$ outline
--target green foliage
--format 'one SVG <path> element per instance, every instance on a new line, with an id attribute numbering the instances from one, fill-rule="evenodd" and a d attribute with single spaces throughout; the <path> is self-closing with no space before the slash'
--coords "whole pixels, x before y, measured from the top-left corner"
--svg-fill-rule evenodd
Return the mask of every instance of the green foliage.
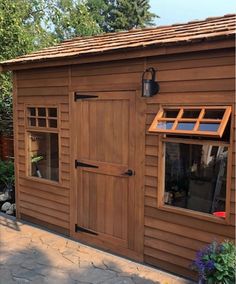
<path id="1" fill-rule="evenodd" d="M 105 32 L 119 31 L 148 26 L 153 24 L 153 20 L 156 16 L 150 12 L 149 0 L 53 0 L 0 0 L 0 61 L 14 58 L 44 47 L 52 45 L 62 40 L 78 36 L 90 36 Z M 0 124 L 0 132 L 4 132 L 7 128 L 8 123 L 12 118 L 12 101 L 11 97 L 12 89 L 11 77 L 10 73 L 0 74 L 0 120 L 7 120 L 7 126 L 4 122 Z"/>
<path id="2" fill-rule="evenodd" d="M 14 165 L 13 161 L 9 160 L 10 161 L 4 161 L 0 160 L 0 185 L 3 186 L 10 186 L 14 184 Z"/>
<path id="3" fill-rule="evenodd" d="M 91 16 L 87 6 L 81 1 L 67 0 L 52 0 L 48 2 L 49 13 L 49 17 L 51 22 L 52 33 L 55 39 L 60 41 L 66 39 L 78 36 L 89 36 L 100 33 L 101 31 L 98 25 L 92 16 Z"/>
<path id="4" fill-rule="evenodd" d="M 200 280 L 204 280 L 207 284 L 216 284 L 214 283 L 228 284 L 235 283 L 235 279 L 236 267 L 235 269 L 236 261 L 236 250 L 235 245 L 229 241 L 225 241 L 221 243 L 214 242 L 202 250 L 197 253 L 197 256 L 193 264 L 193 268 L 199 273 Z"/>
<path id="5" fill-rule="evenodd" d="M 142 28 L 154 25 L 153 21 L 157 16 L 150 12 L 149 0 L 113 0 L 87 0 L 87 5 L 90 12 L 95 21 L 97 22 L 102 31 L 107 32 L 113 32 L 125 30 L 129 30 L 135 28 Z"/>

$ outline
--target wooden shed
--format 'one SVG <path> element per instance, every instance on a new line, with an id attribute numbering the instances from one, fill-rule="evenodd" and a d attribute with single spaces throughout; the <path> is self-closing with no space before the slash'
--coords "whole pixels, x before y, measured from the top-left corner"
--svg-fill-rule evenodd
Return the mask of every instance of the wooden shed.
<path id="1" fill-rule="evenodd" d="M 194 276 L 189 266 L 197 250 L 214 240 L 234 239 L 235 221 L 235 81 L 235 14 L 169 26 L 136 30 L 68 40 L 37 52 L 0 63 L 1 72 L 12 70 L 14 86 L 14 123 L 17 217 L 54 230 L 91 245 L 188 277 Z M 158 82 L 160 90 L 152 96 L 142 96 L 142 84 L 152 82 L 149 73 L 154 69 L 156 73 L 154 80 Z"/>

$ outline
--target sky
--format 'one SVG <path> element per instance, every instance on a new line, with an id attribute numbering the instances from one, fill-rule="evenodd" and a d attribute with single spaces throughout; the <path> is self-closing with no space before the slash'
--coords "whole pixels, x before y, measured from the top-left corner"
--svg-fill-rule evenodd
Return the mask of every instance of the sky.
<path id="1" fill-rule="evenodd" d="M 160 18 L 155 19 L 155 24 L 158 26 L 165 25 L 169 25 L 177 23 L 183 23 L 194 20 L 200 20 L 204 19 L 208 17 L 221 16 L 228 14 L 236 13 L 236 0 L 150 0 L 149 2 L 151 6 L 151 12 L 156 13 Z"/>

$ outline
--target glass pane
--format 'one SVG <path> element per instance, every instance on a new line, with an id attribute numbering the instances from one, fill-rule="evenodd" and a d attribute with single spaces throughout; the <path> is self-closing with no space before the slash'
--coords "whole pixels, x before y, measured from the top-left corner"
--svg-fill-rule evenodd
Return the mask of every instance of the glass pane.
<path id="1" fill-rule="evenodd" d="M 30 170 L 29 175 L 32 176 L 57 181 L 59 180 L 59 168 L 58 145 L 58 134 L 54 133 L 47 133 L 33 132 L 29 134 L 29 158 Z"/>
<path id="2" fill-rule="evenodd" d="M 193 129 L 195 125 L 195 123 L 187 122 L 179 122 L 177 126 L 176 130 L 193 130 Z"/>
<path id="3" fill-rule="evenodd" d="M 36 118 L 29 118 L 29 125 L 32 126 L 36 126 Z"/>
<path id="4" fill-rule="evenodd" d="M 38 116 L 46 116 L 46 108 L 38 108 Z"/>
<path id="5" fill-rule="evenodd" d="M 57 128 L 57 120 L 55 119 L 49 119 L 49 127 L 56 128 Z"/>
<path id="6" fill-rule="evenodd" d="M 40 118 L 38 120 L 38 126 L 41 127 L 46 127 L 46 119 Z"/>
<path id="7" fill-rule="evenodd" d="M 209 109 L 207 110 L 206 108 L 205 112 L 204 119 L 222 119 L 224 114 L 225 110 L 209 110 Z"/>
<path id="8" fill-rule="evenodd" d="M 29 114 L 31 116 L 36 116 L 36 108 L 28 108 Z"/>
<path id="9" fill-rule="evenodd" d="M 176 118 L 178 116 L 179 110 L 180 109 L 176 110 L 165 110 L 165 117 L 168 118 Z"/>
<path id="10" fill-rule="evenodd" d="M 198 130 L 199 131 L 206 131 L 213 132 L 217 132 L 220 124 L 216 123 L 200 123 Z"/>
<path id="11" fill-rule="evenodd" d="M 197 119 L 198 118 L 201 111 L 202 110 L 184 110 L 184 112 L 182 118 L 193 118 Z"/>
<path id="12" fill-rule="evenodd" d="M 201 212 L 213 214 L 216 212 L 225 212 L 226 184 L 228 148 L 220 146 L 204 145 L 198 145 L 178 143 L 173 143 L 167 142 L 165 149 L 165 194 L 164 199 L 166 204 L 177 207 L 179 207 Z"/>
<path id="13" fill-rule="evenodd" d="M 163 121 L 165 122 L 158 122 L 157 127 L 157 129 L 170 130 L 173 126 L 174 122 L 167 122 Z"/>
<path id="14" fill-rule="evenodd" d="M 48 111 L 48 116 L 51 117 L 57 117 L 57 109 L 55 108 L 49 108 Z"/>

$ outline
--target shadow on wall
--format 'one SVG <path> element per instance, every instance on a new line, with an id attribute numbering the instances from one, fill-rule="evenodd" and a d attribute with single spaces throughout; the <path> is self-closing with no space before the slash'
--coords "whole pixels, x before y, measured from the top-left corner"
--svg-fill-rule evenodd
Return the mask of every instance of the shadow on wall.
<path id="1" fill-rule="evenodd" d="M 135 274 L 127 274 L 127 272 L 123 272 L 115 263 L 107 262 L 102 266 L 96 267 L 95 265 L 87 266 L 82 266 L 63 260 L 63 257 L 57 257 L 58 251 L 54 251 L 55 256 L 52 262 L 49 258 L 54 256 L 49 253 L 49 256 L 33 245 L 29 245 L 27 249 L 9 252 L 7 248 L 2 247 L 1 251 L 0 266 L 0 283 L 4 284 L 19 283 L 26 283 L 41 284 L 45 283 L 52 284 L 105 284 L 157 284 L 161 283 L 157 281 L 152 281 L 141 277 Z"/>

